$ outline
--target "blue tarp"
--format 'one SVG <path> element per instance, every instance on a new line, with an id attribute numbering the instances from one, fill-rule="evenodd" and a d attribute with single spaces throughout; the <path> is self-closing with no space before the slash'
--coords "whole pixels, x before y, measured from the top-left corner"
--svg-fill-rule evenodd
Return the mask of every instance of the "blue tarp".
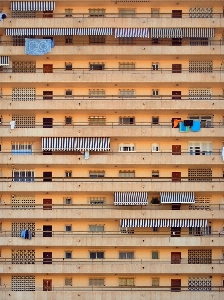
<path id="1" fill-rule="evenodd" d="M 29 55 L 35 55 L 40 56 L 38 55 L 43 55 L 51 51 L 52 45 L 53 47 L 52 40 L 50 39 L 30 39 L 26 38 L 25 41 L 25 53 Z"/>
<path id="2" fill-rule="evenodd" d="M 201 126 L 200 121 L 201 120 L 193 120 L 193 126 L 191 126 L 191 131 L 194 132 L 200 131 L 200 126 L 201 128 L 200 124 Z"/>

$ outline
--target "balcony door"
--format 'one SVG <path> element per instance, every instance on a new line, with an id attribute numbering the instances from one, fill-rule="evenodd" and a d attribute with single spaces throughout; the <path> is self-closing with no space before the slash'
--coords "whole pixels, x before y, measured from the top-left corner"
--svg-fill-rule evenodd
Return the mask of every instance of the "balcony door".
<path id="1" fill-rule="evenodd" d="M 172 182 L 181 182 L 181 172 L 172 172 Z"/>
<path id="2" fill-rule="evenodd" d="M 182 18 L 182 10 L 172 10 L 172 18 Z"/>
<path id="3" fill-rule="evenodd" d="M 53 126 L 53 118 L 43 118 L 43 128 L 52 128 Z"/>
<path id="4" fill-rule="evenodd" d="M 53 64 L 43 64 L 43 73 L 53 73 Z"/>
<path id="5" fill-rule="evenodd" d="M 52 237 L 52 225 L 43 225 L 43 237 Z"/>
<path id="6" fill-rule="evenodd" d="M 43 264 L 52 264 L 52 252 L 43 252 Z"/>
<path id="7" fill-rule="evenodd" d="M 180 264 L 181 262 L 181 252 L 171 252 L 171 264 Z"/>
<path id="8" fill-rule="evenodd" d="M 172 99 L 175 100 L 181 100 L 181 91 L 172 91 Z"/>
<path id="9" fill-rule="evenodd" d="M 181 279 L 171 279 L 171 291 L 174 292 L 180 292 L 181 290 Z"/>
<path id="10" fill-rule="evenodd" d="M 43 172 L 43 181 L 46 182 L 51 182 L 52 180 L 52 172 Z"/>
<path id="11" fill-rule="evenodd" d="M 181 73 L 182 71 L 182 64 L 172 64 L 172 73 Z"/>
<path id="12" fill-rule="evenodd" d="M 52 210 L 52 199 L 43 199 L 43 210 Z"/>
<path id="13" fill-rule="evenodd" d="M 172 145 L 172 155 L 181 155 L 181 145 Z"/>
<path id="14" fill-rule="evenodd" d="M 52 279 L 43 279 L 43 291 L 52 291 Z"/>

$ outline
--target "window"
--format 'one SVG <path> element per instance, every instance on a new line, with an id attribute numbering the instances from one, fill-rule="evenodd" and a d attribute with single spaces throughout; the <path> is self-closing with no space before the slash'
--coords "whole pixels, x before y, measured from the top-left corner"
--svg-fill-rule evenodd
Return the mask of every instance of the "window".
<path id="1" fill-rule="evenodd" d="M 189 17 L 192 18 L 212 18 L 213 16 L 213 8 L 211 7 L 190 7 L 189 10 Z"/>
<path id="2" fill-rule="evenodd" d="M 34 101 L 36 98 L 36 88 L 13 88 L 12 91 L 12 101 Z"/>
<path id="3" fill-rule="evenodd" d="M 63 203 L 66 205 L 71 205 L 72 203 L 72 198 L 70 197 L 64 197 L 63 199 Z"/>
<path id="4" fill-rule="evenodd" d="M 134 278 L 119 278 L 119 286 L 134 286 L 135 285 L 134 282 Z"/>
<path id="5" fill-rule="evenodd" d="M 104 17 L 105 15 L 105 9 L 101 9 L 97 8 L 98 9 L 89 9 L 89 16 L 92 17 Z"/>
<path id="6" fill-rule="evenodd" d="M 135 42 L 135 38 L 133 37 L 119 37 L 119 44 L 127 45 L 128 44 L 134 44 Z"/>
<path id="7" fill-rule="evenodd" d="M 159 170 L 152 170 L 152 178 L 159 178 Z"/>
<path id="8" fill-rule="evenodd" d="M 131 98 L 135 97 L 135 91 L 133 90 L 119 90 L 119 96 L 123 98 L 125 97 L 126 98 Z"/>
<path id="9" fill-rule="evenodd" d="M 155 70 L 153 71 L 157 70 L 156 71 L 159 70 L 159 63 L 155 62 L 156 63 L 152 63 L 152 70 Z"/>
<path id="10" fill-rule="evenodd" d="M 90 70 L 104 70 L 105 66 L 105 64 L 103 63 L 90 63 L 89 66 Z"/>
<path id="11" fill-rule="evenodd" d="M 212 262 L 212 249 L 189 249 L 188 252 L 188 264 L 211 264 Z"/>
<path id="12" fill-rule="evenodd" d="M 72 97 L 73 93 L 71 89 L 67 89 L 69 90 L 65 90 L 65 96 L 68 97 Z"/>
<path id="13" fill-rule="evenodd" d="M 120 170 L 119 173 L 119 177 L 122 178 L 134 178 L 135 176 L 135 171 L 133 170 Z"/>
<path id="14" fill-rule="evenodd" d="M 52 100 L 53 98 L 53 91 L 43 91 L 43 100 Z"/>
<path id="15" fill-rule="evenodd" d="M 106 125 L 106 117 L 102 116 L 89 116 L 88 121 L 90 126 L 91 125 Z"/>
<path id="16" fill-rule="evenodd" d="M 104 278 L 89 278 L 89 286 L 104 286 L 105 285 L 105 281 Z"/>
<path id="17" fill-rule="evenodd" d="M 65 9 L 65 17 L 72 17 L 73 11 L 74 10 L 70 8 L 66 8 L 68 9 Z"/>
<path id="18" fill-rule="evenodd" d="M 119 16 L 122 17 L 134 17 L 135 15 L 135 9 L 119 9 Z"/>
<path id="19" fill-rule="evenodd" d="M 65 44 L 73 44 L 73 36 L 65 36 Z"/>
<path id="20" fill-rule="evenodd" d="M 202 276 L 204 277 L 196 276 L 192 276 L 188 277 L 188 290 L 191 291 L 211 291 L 212 287 L 212 276 Z"/>
<path id="21" fill-rule="evenodd" d="M 21 73 L 35 73 L 36 71 L 36 61 L 13 61 L 12 64 L 12 72 Z"/>
<path id="22" fill-rule="evenodd" d="M 15 127 L 18 128 L 35 128 L 35 116 L 31 115 L 12 115 L 12 121 L 15 121 Z"/>
<path id="23" fill-rule="evenodd" d="M 104 232 L 104 225 L 89 225 L 89 231 L 92 232 Z"/>
<path id="24" fill-rule="evenodd" d="M 72 230 L 72 225 L 65 225 L 65 231 L 67 232 L 71 232 Z"/>
<path id="25" fill-rule="evenodd" d="M 20 11 L 12 10 L 12 18 L 35 18 L 36 16 L 36 11 Z M 1 10 L 0 12 L 2 12 Z"/>
<path id="26" fill-rule="evenodd" d="M 160 9 L 158 8 L 151 8 L 151 17 L 154 18 L 158 18 L 160 15 Z"/>
<path id="27" fill-rule="evenodd" d="M 119 147 L 119 151 L 122 152 L 131 152 L 135 151 L 135 145 L 133 144 L 120 144 Z"/>
<path id="28" fill-rule="evenodd" d="M 213 71 L 213 61 L 189 61 L 189 73 L 212 73 Z"/>
<path id="29" fill-rule="evenodd" d="M 34 181 L 34 171 L 30 170 L 13 170 L 12 175 L 12 181 L 17 182 L 30 182 Z"/>
<path id="30" fill-rule="evenodd" d="M 159 252 L 157 251 L 152 251 L 151 255 L 152 253 L 152 259 L 159 259 Z"/>
<path id="31" fill-rule="evenodd" d="M 159 90 L 157 89 L 153 89 L 152 92 L 152 96 L 155 97 L 159 95 Z"/>
<path id="32" fill-rule="evenodd" d="M 31 155 L 32 153 L 32 144 L 26 143 L 13 143 L 12 146 L 12 155 L 19 155 L 17 154 L 24 155 Z"/>
<path id="33" fill-rule="evenodd" d="M 159 278 L 152 278 L 152 286 L 154 287 L 158 287 L 159 285 Z"/>
<path id="34" fill-rule="evenodd" d="M 66 277 L 65 280 L 65 286 L 72 286 L 72 277 Z"/>
<path id="35" fill-rule="evenodd" d="M 72 259 L 72 251 L 65 251 L 65 259 Z"/>
<path id="36" fill-rule="evenodd" d="M 152 116 L 152 125 L 158 125 L 159 123 L 159 116 Z"/>
<path id="37" fill-rule="evenodd" d="M 190 155 L 211 155 L 212 153 L 212 142 L 189 142 L 189 146 L 188 144 Z"/>
<path id="38" fill-rule="evenodd" d="M 65 117 L 65 125 L 72 125 L 72 117 Z"/>
<path id="39" fill-rule="evenodd" d="M 202 121 L 200 122 L 201 124 L 201 128 L 211 128 L 212 126 L 212 116 L 189 116 L 188 119 L 193 120 L 198 120 Z"/>
<path id="40" fill-rule="evenodd" d="M 200 169 L 188 169 L 188 181 L 192 181 L 193 182 L 197 181 L 201 182 L 206 181 L 212 181 L 212 169 L 210 168 L 202 168 Z"/>
<path id="41" fill-rule="evenodd" d="M 152 152 L 159 152 L 160 151 L 160 147 L 159 144 L 155 143 L 153 143 L 152 146 Z"/>
<path id="42" fill-rule="evenodd" d="M 98 90 L 89 90 L 89 97 L 93 97 L 98 98 L 106 96 L 105 95 L 105 90 L 100 90 L 96 89 Z"/>
<path id="43" fill-rule="evenodd" d="M 100 252 L 96 251 L 98 252 L 93 251 L 95 252 L 89 252 L 90 256 L 90 259 L 104 259 L 104 252 L 102 251 L 98 251 Z"/>
<path id="44" fill-rule="evenodd" d="M 65 62 L 65 70 L 72 70 L 72 63 L 70 62 Z"/>
<path id="45" fill-rule="evenodd" d="M 135 63 L 131 62 L 126 62 L 128 63 L 122 62 L 124 63 L 119 63 L 119 69 L 122 70 L 134 70 L 135 68 Z"/>
<path id="46" fill-rule="evenodd" d="M 121 251 L 120 253 L 119 251 L 119 259 L 134 259 L 134 252 L 132 251 L 124 251 L 126 252 Z"/>
<path id="47" fill-rule="evenodd" d="M 105 36 L 99 35 L 100 36 L 94 35 L 93 36 L 89 36 L 89 43 L 92 44 L 105 44 Z"/>
<path id="48" fill-rule="evenodd" d="M 89 177 L 92 178 L 104 178 L 105 176 L 105 171 L 103 170 L 101 171 L 89 171 Z"/>
<path id="49" fill-rule="evenodd" d="M 105 203 L 105 197 L 90 197 L 89 199 L 89 203 L 92 205 L 104 205 Z"/>
<path id="50" fill-rule="evenodd" d="M 211 100 L 212 96 L 212 89 L 210 88 L 205 88 L 207 89 L 201 88 L 190 88 L 189 91 L 189 100 Z"/>
<path id="51" fill-rule="evenodd" d="M 134 228 L 120 228 L 120 233 L 123 234 L 134 234 Z"/>
<path id="52" fill-rule="evenodd" d="M 135 124 L 135 117 L 133 116 L 129 117 L 119 117 L 119 124 L 122 125 L 131 125 Z"/>
<path id="53" fill-rule="evenodd" d="M 69 171 L 65 171 L 65 177 L 67 178 L 72 177 L 72 171 L 70 169 Z"/>

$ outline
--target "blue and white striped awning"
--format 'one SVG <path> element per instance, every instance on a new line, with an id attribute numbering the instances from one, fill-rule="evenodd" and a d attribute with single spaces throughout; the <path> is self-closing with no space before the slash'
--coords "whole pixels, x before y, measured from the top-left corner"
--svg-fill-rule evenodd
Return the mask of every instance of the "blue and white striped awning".
<path id="1" fill-rule="evenodd" d="M 120 227 L 123 228 L 129 228 L 150 227 L 183 227 L 187 228 L 192 227 L 206 227 L 207 225 L 207 220 L 203 219 L 121 219 L 120 222 Z"/>
<path id="2" fill-rule="evenodd" d="M 195 203 L 194 192 L 161 192 L 160 195 L 161 199 L 161 203 L 165 203 L 165 204 L 169 203 L 173 204 L 178 203 L 178 204 L 182 203 L 187 204 L 191 203 Z"/>
<path id="3" fill-rule="evenodd" d="M 116 28 L 115 31 L 115 38 L 126 37 L 130 37 L 145 38 L 149 38 L 150 34 L 150 30 L 147 28 Z"/>
<path id="4" fill-rule="evenodd" d="M 215 35 L 215 29 L 213 28 L 183 28 L 183 37 L 196 38 L 213 38 Z"/>
<path id="5" fill-rule="evenodd" d="M 40 28 L 6 28 L 6 35 L 9 36 L 38 36 L 42 35 L 42 29 Z"/>
<path id="6" fill-rule="evenodd" d="M 12 1 L 11 4 L 11 10 L 14 11 L 53 11 L 55 8 L 55 1 Z"/>
<path id="7" fill-rule="evenodd" d="M 154 38 L 181 38 L 183 37 L 182 28 L 151 28 L 151 37 Z"/>
<path id="8" fill-rule="evenodd" d="M 110 149 L 110 138 L 106 137 L 42 137 L 42 151 L 109 151 Z"/>
<path id="9" fill-rule="evenodd" d="M 0 66 L 8 66 L 9 64 L 9 56 L 0 56 Z"/>
<path id="10" fill-rule="evenodd" d="M 30 35 L 37 36 L 35 35 L 42 36 L 55 36 L 76 35 L 112 35 L 112 28 L 6 28 L 6 35 L 11 36 L 26 36 Z"/>
<path id="11" fill-rule="evenodd" d="M 148 203 L 148 197 L 147 192 L 115 192 L 114 195 L 114 205 L 147 205 Z"/>

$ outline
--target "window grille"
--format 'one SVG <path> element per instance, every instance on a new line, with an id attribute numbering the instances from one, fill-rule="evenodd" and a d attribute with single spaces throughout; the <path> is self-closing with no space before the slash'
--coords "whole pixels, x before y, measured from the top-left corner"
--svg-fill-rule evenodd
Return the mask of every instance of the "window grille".
<path id="1" fill-rule="evenodd" d="M 27 115 L 12 115 L 12 121 L 15 121 L 15 127 L 18 128 L 35 128 L 35 116 L 29 115 L 25 116 Z"/>
<path id="2" fill-rule="evenodd" d="M 105 171 L 103 170 L 101 171 L 89 171 L 89 177 L 92 178 L 101 178 L 105 177 Z"/>
<path id="3" fill-rule="evenodd" d="M 92 205 L 104 205 L 105 203 L 106 198 L 104 197 L 90 197 L 89 199 L 89 203 Z"/>
<path id="4" fill-rule="evenodd" d="M 36 71 L 36 62 L 34 61 L 13 61 L 12 64 L 12 72 L 19 73 L 35 73 Z"/>
<path id="5" fill-rule="evenodd" d="M 123 234 L 134 234 L 134 229 L 132 228 L 120 228 L 120 233 Z"/>
<path id="6" fill-rule="evenodd" d="M 159 278 L 152 278 L 152 286 L 157 287 L 159 286 Z"/>
<path id="7" fill-rule="evenodd" d="M 204 168 L 199 169 L 188 169 L 188 181 L 212 181 L 212 169 L 210 168 Z"/>
<path id="8" fill-rule="evenodd" d="M 72 286 L 72 277 L 66 277 L 65 280 L 65 286 Z"/>
<path id="9" fill-rule="evenodd" d="M 74 10 L 70 8 L 66 8 L 68 9 L 65 9 L 65 17 L 72 17 L 73 11 Z"/>
<path id="10" fill-rule="evenodd" d="M 106 117 L 102 116 L 89 116 L 88 121 L 90 126 L 91 125 L 106 125 Z"/>
<path id="11" fill-rule="evenodd" d="M 119 278 L 119 286 L 134 286 L 135 285 L 134 278 Z"/>
<path id="12" fill-rule="evenodd" d="M 189 61 L 189 72 L 192 73 L 212 73 L 213 71 L 213 61 Z"/>
<path id="13" fill-rule="evenodd" d="M 159 252 L 157 251 L 152 251 L 152 259 L 159 259 Z"/>
<path id="14" fill-rule="evenodd" d="M 104 70 L 105 66 L 105 64 L 103 63 L 90 63 L 89 66 L 90 70 Z"/>
<path id="15" fill-rule="evenodd" d="M 135 118 L 134 116 L 128 117 L 124 116 L 126 117 L 119 117 L 119 124 L 122 125 L 131 125 L 135 124 Z"/>
<path id="16" fill-rule="evenodd" d="M 13 221 L 12 226 L 12 237 L 21 237 L 21 231 L 24 230 L 28 230 L 32 232 L 32 237 L 36 236 L 35 235 L 35 223 L 33 222 L 24 222 L 14 223 Z"/>
<path id="17" fill-rule="evenodd" d="M 89 286 L 104 286 L 105 284 L 105 280 L 102 278 L 90 278 L 89 281 Z"/>
<path id="18" fill-rule="evenodd" d="M 70 62 L 65 62 L 65 70 L 72 70 L 72 63 Z"/>
<path id="19" fill-rule="evenodd" d="M 124 178 L 134 178 L 135 176 L 135 171 L 133 170 L 120 170 L 119 173 L 119 177 Z"/>
<path id="20" fill-rule="evenodd" d="M 72 117 L 65 117 L 65 125 L 72 125 L 73 121 L 72 123 Z"/>
<path id="21" fill-rule="evenodd" d="M 12 249 L 12 264 L 35 264 L 35 250 L 29 249 L 18 250 L 16 249 Z"/>
<path id="22" fill-rule="evenodd" d="M 119 9 L 119 16 L 122 17 L 134 17 L 135 15 L 135 9 Z"/>
<path id="23" fill-rule="evenodd" d="M 209 39 L 207 38 L 194 37 L 190 37 L 190 46 L 208 46 L 209 44 Z"/>
<path id="24" fill-rule="evenodd" d="M 71 224 L 69 225 L 65 225 L 65 231 L 67 232 L 71 232 L 72 230 L 72 225 Z"/>
<path id="25" fill-rule="evenodd" d="M 98 8 L 96 9 L 89 9 L 89 16 L 92 17 L 104 17 L 105 15 L 105 11 L 107 10 Z"/>
<path id="26" fill-rule="evenodd" d="M 211 7 L 190 7 L 189 10 L 189 17 L 192 18 L 212 18 L 213 16 L 213 8 Z"/>
<path id="27" fill-rule="evenodd" d="M 13 18 L 36 18 L 36 11 L 19 11 L 13 10 L 11 11 L 12 17 Z"/>
<path id="28" fill-rule="evenodd" d="M 11 287 L 12 291 L 35 291 L 35 276 L 12 276 L 11 281 Z"/>
<path id="29" fill-rule="evenodd" d="M 128 62 L 124 63 L 126 62 L 121 63 L 120 61 L 119 65 L 119 69 L 122 70 L 134 70 L 135 68 L 135 63 Z"/>
<path id="30" fill-rule="evenodd" d="M 89 231 L 92 232 L 104 232 L 104 225 L 89 225 Z"/>
<path id="31" fill-rule="evenodd" d="M 211 264 L 212 262 L 212 249 L 191 249 L 193 250 L 188 250 L 188 264 Z"/>
<path id="32" fill-rule="evenodd" d="M 12 101 L 34 101 L 36 98 L 36 88 L 13 88 L 12 91 Z"/>
<path id="33" fill-rule="evenodd" d="M 134 259 L 134 252 L 132 251 L 124 251 L 126 252 L 122 251 L 120 252 L 119 253 L 119 259 Z"/>
<path id="34" fill-rule="evenodd" d="M 152 18 L 156 18 L 160 17 L 160 9 L 158 8 L 151 8 L 151 16 Z"/>
<path id="35" fill-rule="evenodd" d="M 211 197 L 211 196 L 206 195 L 204 196 L 195 196 L 195 203 L 189 206 L 189 209 L 200 210 L 208 210 L 210 209 Z"/>
<path id="36" fill-rule="evenodd" d="M 35 174 L 34 176 L 34 171 L 30 170 L 13 170 L 12 175 L 12 181 L 17 182 L 33 182 L 35 177 L 34 178 Z"/>
<path id="37" fill-rule="evenodd" d="M 119 147 L 119 151 L 122 152 L 134 152 L 135 150 L 135 145 L 133 144 L 120 144 Z"/>
<path id="38" fill-rule="evenodd" d="M 135 97 L 135 91 L 133 90 L 119 90 L 119 95 L 120 97 L 131 98 Z"/>
<path id="39" fill-rule="evenodd" d="M 89 90 L 89 97 L 96 97 L 97 98 L 106 96 L 105 95 L 105 90 Z"/>
<path id="40" fill-rule="evenodd" d="M 32 154 L 32 144 L 26 143 L 13 143 L 12 146 L 12 154 L 15 155 L 20 154 L 24 155 L 28 155 Z"/>
<path id="41" fill-rule="evenodd" d="M 31 195 L 22 196 L 18 195 L 13 195 L 11 198 L 12 209 L 34 209 L 35 207 L 35 196 Z"/>
<path id="42" fill-rule="evenodd" d="M 72 251 L 65 251 L 65 259 L 72 259 Z"/>
<path id="43" fill-rule="evenodd" d="M 196 276 L 191 276 L 189 277 L 188 278 L 188 290 L 191 291 L 211 291 L 212 285 L 212 280 L 211 276 L 202 276 L 204 277 Z"/>

